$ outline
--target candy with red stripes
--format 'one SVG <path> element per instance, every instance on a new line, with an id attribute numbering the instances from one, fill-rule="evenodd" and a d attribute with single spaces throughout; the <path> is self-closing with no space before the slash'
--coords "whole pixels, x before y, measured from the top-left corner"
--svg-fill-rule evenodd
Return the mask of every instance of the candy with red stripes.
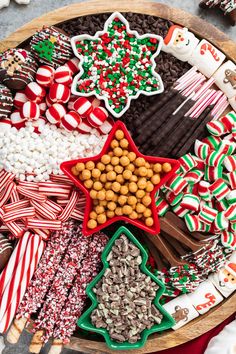
<path id="1" fill-rule="evenodd" d="M 28 97 L 26 95 L 24 91 L 17 91 L 15 95 L 13 100 L 13 104 L 15 108 L 20 108 L 22 107 L 24 103 L 28 101 Z"/>
<path id="2" fill-rule="evenodd" d="M 80 116 L 77 112 L 73 111 L 70 111 L 62 117 L 61 122 L 61 126 L 65 129 L 69 131 L 71 131 L 75 130 L 82 121 Z"/>
<path id="3" fill-rule="evenodd" d="M 46 117 L 48 121 L 52 124 L 56 124 L 60 123 L 62 119 L 65 115 L 66 114 L 66 110 L 64 106 L 58 103 L 55 103 L 47 109 L 46 113 Z"/>
<path id="4" fill-rule="evenodd" d="M 108 117 L 108 118 L 102 125 L 97 128 L 97 130 L 98 130 L 100 134 L 105 135 L 109 134 L 110 130 L 111 132 L 112 127 L 114 124 L 114 122 L 112 118 Z"/>
<path id="5" fill-rule="evenodd" d="M 38 104 L 34 102 L 29 101 L 25 103 L 24 104 L 21 109 L 21 113 L 20 111 L 22 117 L 27 119 L 28 120 L 37 120 L 39 118 L 40 114 L 40 110 Z"/>
<path id="6" fill-rule="evenodd" d="M 201 180 L 204 175 L 204 172 L 200 170 L 194 168 L 185 175 L 184 178 L 188 183 L 197 183 Z"/>
<path id="7" fill-rule="evenodd" d="M 168 203 L 172 206 L 173 206 L 179 203 L 182 199 L 184 195 L 183 193 L 178 193 L 180 194 L 176 195 L 172 192 L 170 191 L 168 191 L 165 196 Z"/>
<path id="8" fill-rule="evenodd" d="M 224 158 L 223 164 L 226 169 L 230 172 L 235 171 L 236 169 L 236 155 L 229 155 Z"/>
<path id="9" fill-rule="evenodd" d="M 184 195 L 182 200 L 180 204 L 181 207 L 188 210 L 196 212 L 199 210 L 200 203 L 200 199 L 198 196 L 189 193 Z"/>
<path id="10" fill-rule="evenodd" d="M 220 230 L 225 230 L 227 229 L 229 225 L 229 221 L 228 220 L 225 216 L 225 212 L 223 211 L 221 212 L 219 212 L 216 217 L 214 223 L 217 229 Z"/>
<path id="11" fill-rule="evenodd" d="M 69 67 L 67 66 L 60 66 L 55 70 L 54 79 L 56 83 L 63 84 L 67 86 L 69 86 L 72 82 L 73 78 L 72 77 L 72 73 Z"/>
<path id="12" fill-rule="evenodd" d="M 89 100 L 88 98 L 84 97 L 79 97 L 74 103 L 74 109 L 83 117 L 88 117 L 88 116 L 91 112 L 93 109 L 92 104 Z"/>
<path id="13" fill-rule="evenodd" d="M 222 122 L 215 120 L 214 121 L 208 122 L 206 126 L 210 134 L 211 134 L 215 136 L 220 136 L 225 134 L 229 131 L 227 129 Z"/>
<path id="14" fill-rule="evenodd" d="M 233 142 L 229 140 L 222 140 L 218 147 L 218 152 L 223 154 L 225 155 L 229 155 L 233 154 L 233 153 L 235 150 L 236 145 L 235 142 Z"/>
<path id="15" fill-rule="evenodd" d="M 209 188 L 210 193 L 218 200 L 220 201 L 224 199 L 229 194 L 230 190 L 230 189 L 226 183 L 224 182 L 222 178 L 220 178 L 216 180 Z"/>
<path id="16" fill-rule="evenodd" d="M 12 112 L 12 113 L 10 117 L 12 125 L 13 126 L 17 129 L 19 129 L 23 127 L 25 127 L 26 120 L 27 119 L 22 117 L 19 111 L 16 111 Z"/>
<path id="17" fill-rule="evenodd" d="M 99 126 L 101 126 L 108 117 L 108 113 L 106 109 L 102 107 L 95 107 L 88 116 L 87 118 L 89 122 L 92 126 L 96 128 Z"/>
<path id="18" fill-rule="evenodd" d="M 223 153 L 218 150 L 219 151 L 211 151 L 206 158 L 206 163 L 209 167 L 210 166 L 216 167 L 222 164 L 224 160 L 225 156 Z"/>
<path id="19" fill-rule="evenodd" d="M 228 113 L 220 118 L 219 119 L 220 122 L 224 125 L 226 130 L 228 131 L 226 132 L 230 132 L 232 129 L 232 128 L 236 123 L 236 116 L 235 112 L 232 111 Z"/>
<path id="20" fill-rule="evenodd" d="M 49 98 L 52 102 L 57 103 L 65 103 L 69 101 L 70 95 L 70 89 L 65 85 L 57 83 L 53 83 L 50 88 L 49 91 Z"/>
<path id="21" fill-rule="evenodd" d="M 200 181 L 198 187 L 198 193 L 201 198 L 206 201 L 210 201 L 211 199 L 211 194 L 209 190 L 210 184 L 209 182 L 205 181 Z"/>
<path id="22" fill-rule="evenodd" d="M 179 203 L 173 206 L 172 209 L 175 214 L 181 218 L 185 217 L 188 213 L 189 215 L 189 209 L 188 211 L 185 207 L 184 209 L 180 204 L 182 203 L 180 201 Z"/>
<path id="23" fill-rule="evenodd" d="M 42 100 L 44 96 L 45 98 L 46 93 L 45 89 L 42 87 L 36 82 L 32 82 L 28 84 L 27 84 L 25 88 L 25 93 L 27 97 L 30 101 L 32 101 L 36 103 L 40 103 Z"/>
<path id="24" fill-rule="evenodd" d="M 233 232 L 227 231 L 229 230 L 223 230 L 221 234 L 221 242 L 224 247 L 232 249 L 235 251 L 236 249 L 236 234 Z"/>
<path id="25" fill-rule="evenodd" d="M 220 165 L 216 167 L 212 166 L 210 166 L 206 165 L 205 168 L 204 178 L 206 181 L 213 182 L 220 178 L 222 178 L 223 171 L 223 167 Z"/>
<path id="26" fill-rule="evenodd" d="M 201 209 L 199 215 L 199 220 L 204 223 L 209 225 L 213 223 L 218 213 L 218 210 L 209 206 L 210 205 L 205 204 Z"/>
<path id="27" fill-rule="evenodd" d="M 188 183 L 183 177 L 176 174 L 175 173 L 165 185 L 166 188 L 169 189 L 175 193 L 173 194 L 177 194 L 176 195 L 180 193 L 188 184 Z"/>
<path id="28" fill-rule="evenodd" d="M 36 73 L 36 80 L 39 85 L 46 87 L 50 87 L 54 79 L 54 72 L 55 72 L 54 68 L 48 65 L 43 65 L 39 67 Z"/>
<path id="29" fill-rule="evenodd" d="M 226 211 L 225 209 L 225 217 L 231 222 L 235 223 L 236 221 L 236 204 L 234 204 L 230 205 L 227 209 Z"/>
<path id="30" fill-rule="evenodd" d="M 66 65 L 70 70 L 72 74 L 73 75 L 77 73 L 79 69 L 78 67 L 79 65 L 79 59 L 76 57 L 75 57 L 71 59 L 65 63 L 65 67 Z"/>
<path id="31" fill-rule="evenodd" d="M 87 134 L 91 132 L 93 128 L 92 128 L 87 119 L 82 119 L 82 120 L 78 126 L 77 125 L 77 129 L 80 133 L 84 134 Z"/>
<path id="32" fill-rule="evenodd" d="M 231 188 L 234 189 L 236 189 L 236 171 L 232 171 L 228 173 L 227 174 L 228 180 Z"/>
<path id="33" fill-rule="evenodd" d="M 156 202 L 155 200 L 156 208 L 158 216 L 164 216 L 169 209 L 169 206 L 167 202 L 162 198 L 161 197 L 157 197 Z"/>
<path id="34" fill-rule="evenodd" d="M 227 195 L 226 198 L 228 203 L 231 204 L 232 204 L 236 203 L 236 190 L 232 190 L 234 191 L 230 191 Z"/>
<path id="35" fill-rule="evenodd" d="M 179 157 L 179 161 L 181 166 L 181 171 L 184 173 L 186 173 L 196 166 L 196 162 L 192 155 L 193 154 L 187 153 L 189 154 L 186 154 L 180 158 Z"/>
<path id="36" fill-rule="evenodd" d="M 210 149 L 218 150 L 217 149 L 221 141 L 221 138 L 216 136 L 209 136 L 205 138 L 202 141 L 210 146 Z"/>
<path id="37" fill-rule="evenodd" d="M 210 152 L 210 146 L 207 144 L 201 141 L 197 140 L 195 141 L 194 150 L 195 154 L 201 159 L 205 161 Z"/>
<path id="38" fill-rule="evenodd" d="M 201 230 L 202 224 L 199 219 L 198 215 L 192 215 L 188 213 L 188 214 L 185 215 L 184 219 L 187 227 L 190 232 L 199 231 Z"/>

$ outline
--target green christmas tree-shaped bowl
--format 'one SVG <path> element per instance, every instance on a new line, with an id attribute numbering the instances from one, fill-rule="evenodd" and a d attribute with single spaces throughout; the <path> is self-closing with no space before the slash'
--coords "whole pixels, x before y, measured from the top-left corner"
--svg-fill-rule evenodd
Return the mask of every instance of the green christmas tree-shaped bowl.
<path id="1" fill-rule="evenodd" d="M 160 304 L 159 300 L 163 293 L 165 289 L 164 284 L 158 279 L 147 269 L 146 264 L 148 256 L 144 248 L 131 232 L 125 227 L 121 226 L 116 232 L 106 246 L 102 254 L 103 269 L 102 270 L 87 287 L 86 292 L 88 296 L 92 302 L 91 306 L 85 311 L 79 319 L 77 323 L 80 328 L 90 331 L 95 332 L 103 336 L 109 348 L 119 350 L 137 349 L 144 346 L 149 335 L 158 332 L 166 330 L 172 327 L 175 323 L 174 319 L 166 312 Z M 97 328 L 92 324 L 91 319 L 91 313 L 98 305 L 97 297 L 93 290 L 96 284 L 100 281 L 109 265 L 107 261 L 107 257 L 111 250 L 114 244 L 115 240 L 119 238 L 121 234 L 125 234 L 130 241 L 140 249 L 142 260 L 140 267 L 141 271 L 150 277 L 154 282 L 158 284 L 159 288 L 157 291 L 156 296 L 153 302 L 157 308 L 163 316 L 161 323 L 153 325 L 151 329 L 145 329 L 141 334 L 141 339 L 133 344 L 127 342 L 120 343 L 115 341 L 110 338 L 108 330 L 103 328 Z"/>

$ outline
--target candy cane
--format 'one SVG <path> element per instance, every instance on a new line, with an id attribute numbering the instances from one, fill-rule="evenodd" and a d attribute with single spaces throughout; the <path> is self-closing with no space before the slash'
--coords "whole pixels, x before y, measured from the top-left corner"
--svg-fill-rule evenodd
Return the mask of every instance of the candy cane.
<path id="1" fill-rule="evenodd" d="M 31 190 L 29 190 L 23 187 L 17 186 L 17 190 L 18 190 L 20 194 L 30 199 L 32 199 L 42 203 L 46 201 L 46 196 L 40 194 Z"/>
<path id="2" fill-rule="evenodd" d="M 0 276 L 0 305 L 2 305 L 2 296 L 10 280 L 12 275 L 13 275 L 18 263 L 23 256 L 25 252 L 27 244 L 29 239 L 30 233 L 28 232 L 27 231 L 19 241 L 12 254 L 6 266 Z M 0 306 L 0 311 L 2 310 L 2 306 Z"/>
<path id="3" fill-rule="evenodd" d="M 201 45 L 200 50 L 200 54 L 203 55 L 208 51 L 209 51 L 212 56 L 217 63 L 220 59 L 220 58 L 217 53 L 215 48 L 209 43 L 205 43 Z"/>
<path id="4" fill-rule="evenodd" d="M 28 218 L 26 222 L 26 228 L 32 228 L 56 230 L 60 230 L 62 223 L 60 220 L 52 220 L 36 219 L 32 219 Z"/>
<path id="5" fill-rule="evenodd" d="M 35 208 L 33 207 L 27 207 L 29 208 L 24 208 L 15 210 L 5 213 L 4 217 L 3 218 L 4 222 L 7 223 L 24 218 L 33 217 L 35 216 Z"/>
<path id="6" fill-rule="evenodd" d="M 35 209 L 36 211 L 39 215 L 40 216 L 44 218 L 49 219 L 55 220 L 57 217 L 55 213 L 50 210 L 52 209 L 45 204 L 46 203 L 41 204 L 36 201 L 31 200 L 31 204 Z"/>
<path id="7" fill-rule="evenodd" d="M 12 301 L 9 300 L 7 309 L 3 317 L 0 321 L 0 332 L 3 333 L 8 329 L 10 324 L 13 319 L 17 309 L 23 297 L 31 279 L 41 256 L 44 248 L 44 243 L 38 235 L 32 235 L 29 240 L 26 251 L 23 258 L 22 263 L 19 263 L 18 268 L 20 268 L 18 272 L 20 273 L 20 279 L 18 287 L 15 293 L 11 295 Z M 17 280 L 17 274 L 16 277 Z"/>

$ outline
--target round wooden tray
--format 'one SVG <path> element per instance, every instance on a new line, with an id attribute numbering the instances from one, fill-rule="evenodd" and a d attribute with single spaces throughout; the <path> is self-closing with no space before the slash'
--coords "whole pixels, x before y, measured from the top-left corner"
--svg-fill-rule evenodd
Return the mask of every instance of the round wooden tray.
<path id="1" fill-rule="evenodd" d="M 183 26 L 187 27 L 198 36 L 207 39 L 225 53 L 228 58 L 236 62 L 236 43 L 228 38 L 224 33 L 220 31 L 215 27 L 197 17 L 178 9 L 172 8 L 166 5 L 152 2 L 145 0 L 95 0 L 87 2 L 74 4 L 53 11 L 33 20 L 22 27 L 0 42 L 0 52 L 10 48 L 18 46 L 25 41 L 44 25 L 54 25 L 80 16 L 117 11 L 124 12 L 132 12 L 156 16 L 172 21 Z M 216 326 L 222 322 L 236 311 L 236 293 L 205 314 L 192 321 L 185 326 L 175 331 L 170 330 L 163 333 L 150 336 L 144 348 L 132 351 L 117 351 L 123 353 L 136 353 L 138 354 L 155 352 L 177 346 L 198 337 Z M 97 354 L 113 353 L 115 352 L 107 348 L 104 342 L 99 342 L 77 337 L 71 337 L 71 341 L 66 347 L 86 353 Z"/>

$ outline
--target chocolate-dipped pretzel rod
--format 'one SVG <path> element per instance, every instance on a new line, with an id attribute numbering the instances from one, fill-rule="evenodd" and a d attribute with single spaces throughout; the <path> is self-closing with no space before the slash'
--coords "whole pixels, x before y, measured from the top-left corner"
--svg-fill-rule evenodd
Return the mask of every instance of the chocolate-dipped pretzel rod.
<path id="1" fill-rule="evenodd" d="M 79 266 L 84 258 L 89 247 L 90 239 L 74 233 L 72 236 L 71 240 L 64 258 L 61 263 L 55 276 L 49 291 L 47 294 L 46 299 L 35 322 L 35 326 L 34 330 L 35 334 L 32 340 L 29 350 L 34 353 L 39 353 L 44 342 L 46 342 L 53 334 L 53 329 L 60 313 L 65 304 L 69 292 L 78 273 Z"/>
<path id="2" fill-rule="evenodd" d="M 48 354 L 59 354 L 60 348 L 62 349 L 64 344 L 69 342 L 71 336 L 76 328 L 76 323 L 82 312 L 86 303 L 87 297 L 85 291 L 87 286 L 98 273 L 100 269 L 101 264 L 100 260 L 101 254 L 106 244 L 107 244 L 108 238 L 105 234 L 100 233 L 94 234 L 91 238 L 91 243 L 90 243 L 88 252 L 85 258 L 82 263 L 74 284 L 69 295 L 64 307 L 59 315 L 58 319 L 56 322 L 53 334 L 54 339 L 50 350 Z"/>
<path id="3" fill-rule="evenodd" d="M 199 4 L 200 7 L 205 9 L 208 8 L 217 7 L 224 11 L 224 15 L 228 15 L 232 26 L 234 26 L 236 23 L 236 4 L 235 0 L 201 0 Z"/>
<path id="4" fill-rule="evenodd" d="M 170 237 L 168 234 L 162 231 L 162 236 L 165 242 L 169 248 L 170 249 L 171 249 L 173 253 L 177 253 L 180 258 L 181 258 L 187 254 L 190 253 L 190 249 L 186 247 L 180 242 L 175 239 Z"/>
<path id="5" fill-rule="evenodd" d="M 171 267 L 167 270 L 164 270 L 164 277 L 160 273 L 160 277 L 162 276 L 165 284 L 170 282 L 172 288 L 176 289 L 182 293 L 185 293 L 194 291 L 203 279 L 202 274 L 196 266 L 196 265 L 180 261 L 180 258 L 174 255 L 161 235 L 155 235 L 155 236 L 146 234 L 151 242 L 153 242 L 157 248 L 161 253 L 168 261 Z M 172 296 L 178 295 L 178 292 L 172 293 Z"/>

